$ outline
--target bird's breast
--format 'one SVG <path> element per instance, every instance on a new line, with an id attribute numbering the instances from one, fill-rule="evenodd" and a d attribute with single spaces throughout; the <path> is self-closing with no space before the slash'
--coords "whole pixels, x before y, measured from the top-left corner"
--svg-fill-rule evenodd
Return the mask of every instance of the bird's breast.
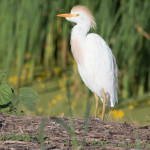
<path id="1" fill-rule="evenodd" d="M 83 60 L 83 48 L 81 44 L 80 45 L 81 41 L 79 43 L 79 39 L 75 38 L 71 38 L 71 49 L 73 56 L 77 63 L 81 64 Z"/>

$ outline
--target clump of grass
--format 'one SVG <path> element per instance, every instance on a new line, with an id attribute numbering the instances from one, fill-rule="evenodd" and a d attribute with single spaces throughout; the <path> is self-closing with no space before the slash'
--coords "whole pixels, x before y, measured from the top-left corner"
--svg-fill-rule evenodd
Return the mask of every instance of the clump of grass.
<path id="1" fill-rule="evenodd" d="M 42 150 L 46 149 L 44 147 L 44 140 L 45 136 L 44 131 L 45 124 L 47 119 L 45 118 L 43 119 L 42 120 L 40 128 L 39 139 L 39 140 L 41 148 L 41 150 Z"/>
<path id="2" fill-rule="evenodd" d="M 38 134 L 34 136 L 30 135 L 26 133 L 27 134 L 15 135 L 17 134 L 13 134 L 5 135 L 7 134 L 3 135 L 4 134 L 0 135 L 0 140 L 4 141 L 7 140 L 18 141 L 31 142 L 35 143 L 40 142 L 39 139 L 39 134 Z M 44 136 L 45 139 L 49 137 L 45 135 Z"/>

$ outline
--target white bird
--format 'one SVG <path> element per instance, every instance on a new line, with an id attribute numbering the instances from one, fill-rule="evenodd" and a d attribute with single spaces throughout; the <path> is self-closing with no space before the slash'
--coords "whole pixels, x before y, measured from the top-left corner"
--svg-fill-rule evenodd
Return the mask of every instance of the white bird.
<path id="1" fill-rule="evenodd" d="M 93 92 L 96 100 L 95 117 L 96 119 L 97 115 L 98 104 L 99 98 L 98 99 L 99 96 L 103 103 L 102 117 L 102 121 L 104 119 L 105 107 L 105 105 L 110 107 L 114 107 L 115 103 L 118 102 L 117 97 L 118 72 L 116 62 L 111 50 L 107 44 L 103 39 L 103 38 L 98 35 L 94 33 L 88 33 L 91 27 L 92 28 L 96 29 L 96 24 L 95 20 L 93 16 L 87 7 L 79 5 L 72 7 L 70 14 L 60 14 L 56 16 L 63 17 L 64 17 L 69 21 L 76 23 L 76 24 L 73 28 L 71 34 L 71 50 L 75 60 L 77 64 L 78 70 L 81 77 L 86 86 Z"/>

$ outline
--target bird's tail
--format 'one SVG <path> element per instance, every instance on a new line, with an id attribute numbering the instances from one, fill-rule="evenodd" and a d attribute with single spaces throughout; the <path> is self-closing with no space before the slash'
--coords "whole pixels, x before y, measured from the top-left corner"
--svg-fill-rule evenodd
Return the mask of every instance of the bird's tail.
<path id="1" fill-rule="evenodd" d="M 104 94 L 106 95 L 106 106 L 110 107 L 114 107 L 116 102 L 117 103 L 118 103 L 117 94 L 115 93 L 116 94 L 112 96 L 111 97 L 109 93 Z"/>

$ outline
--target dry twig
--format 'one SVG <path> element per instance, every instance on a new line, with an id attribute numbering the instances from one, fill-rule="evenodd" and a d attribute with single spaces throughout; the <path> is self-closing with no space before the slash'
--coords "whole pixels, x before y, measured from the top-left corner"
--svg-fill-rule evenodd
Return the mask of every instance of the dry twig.
<path id="1" fill-rule="evenodd" d="M 143 28 L 136 24 L 134 24 L 134 26 L 138 31 L 139 32 L 146 38 L 150 41 L 150 35 L 146 32 L 143 30 Z"/>

